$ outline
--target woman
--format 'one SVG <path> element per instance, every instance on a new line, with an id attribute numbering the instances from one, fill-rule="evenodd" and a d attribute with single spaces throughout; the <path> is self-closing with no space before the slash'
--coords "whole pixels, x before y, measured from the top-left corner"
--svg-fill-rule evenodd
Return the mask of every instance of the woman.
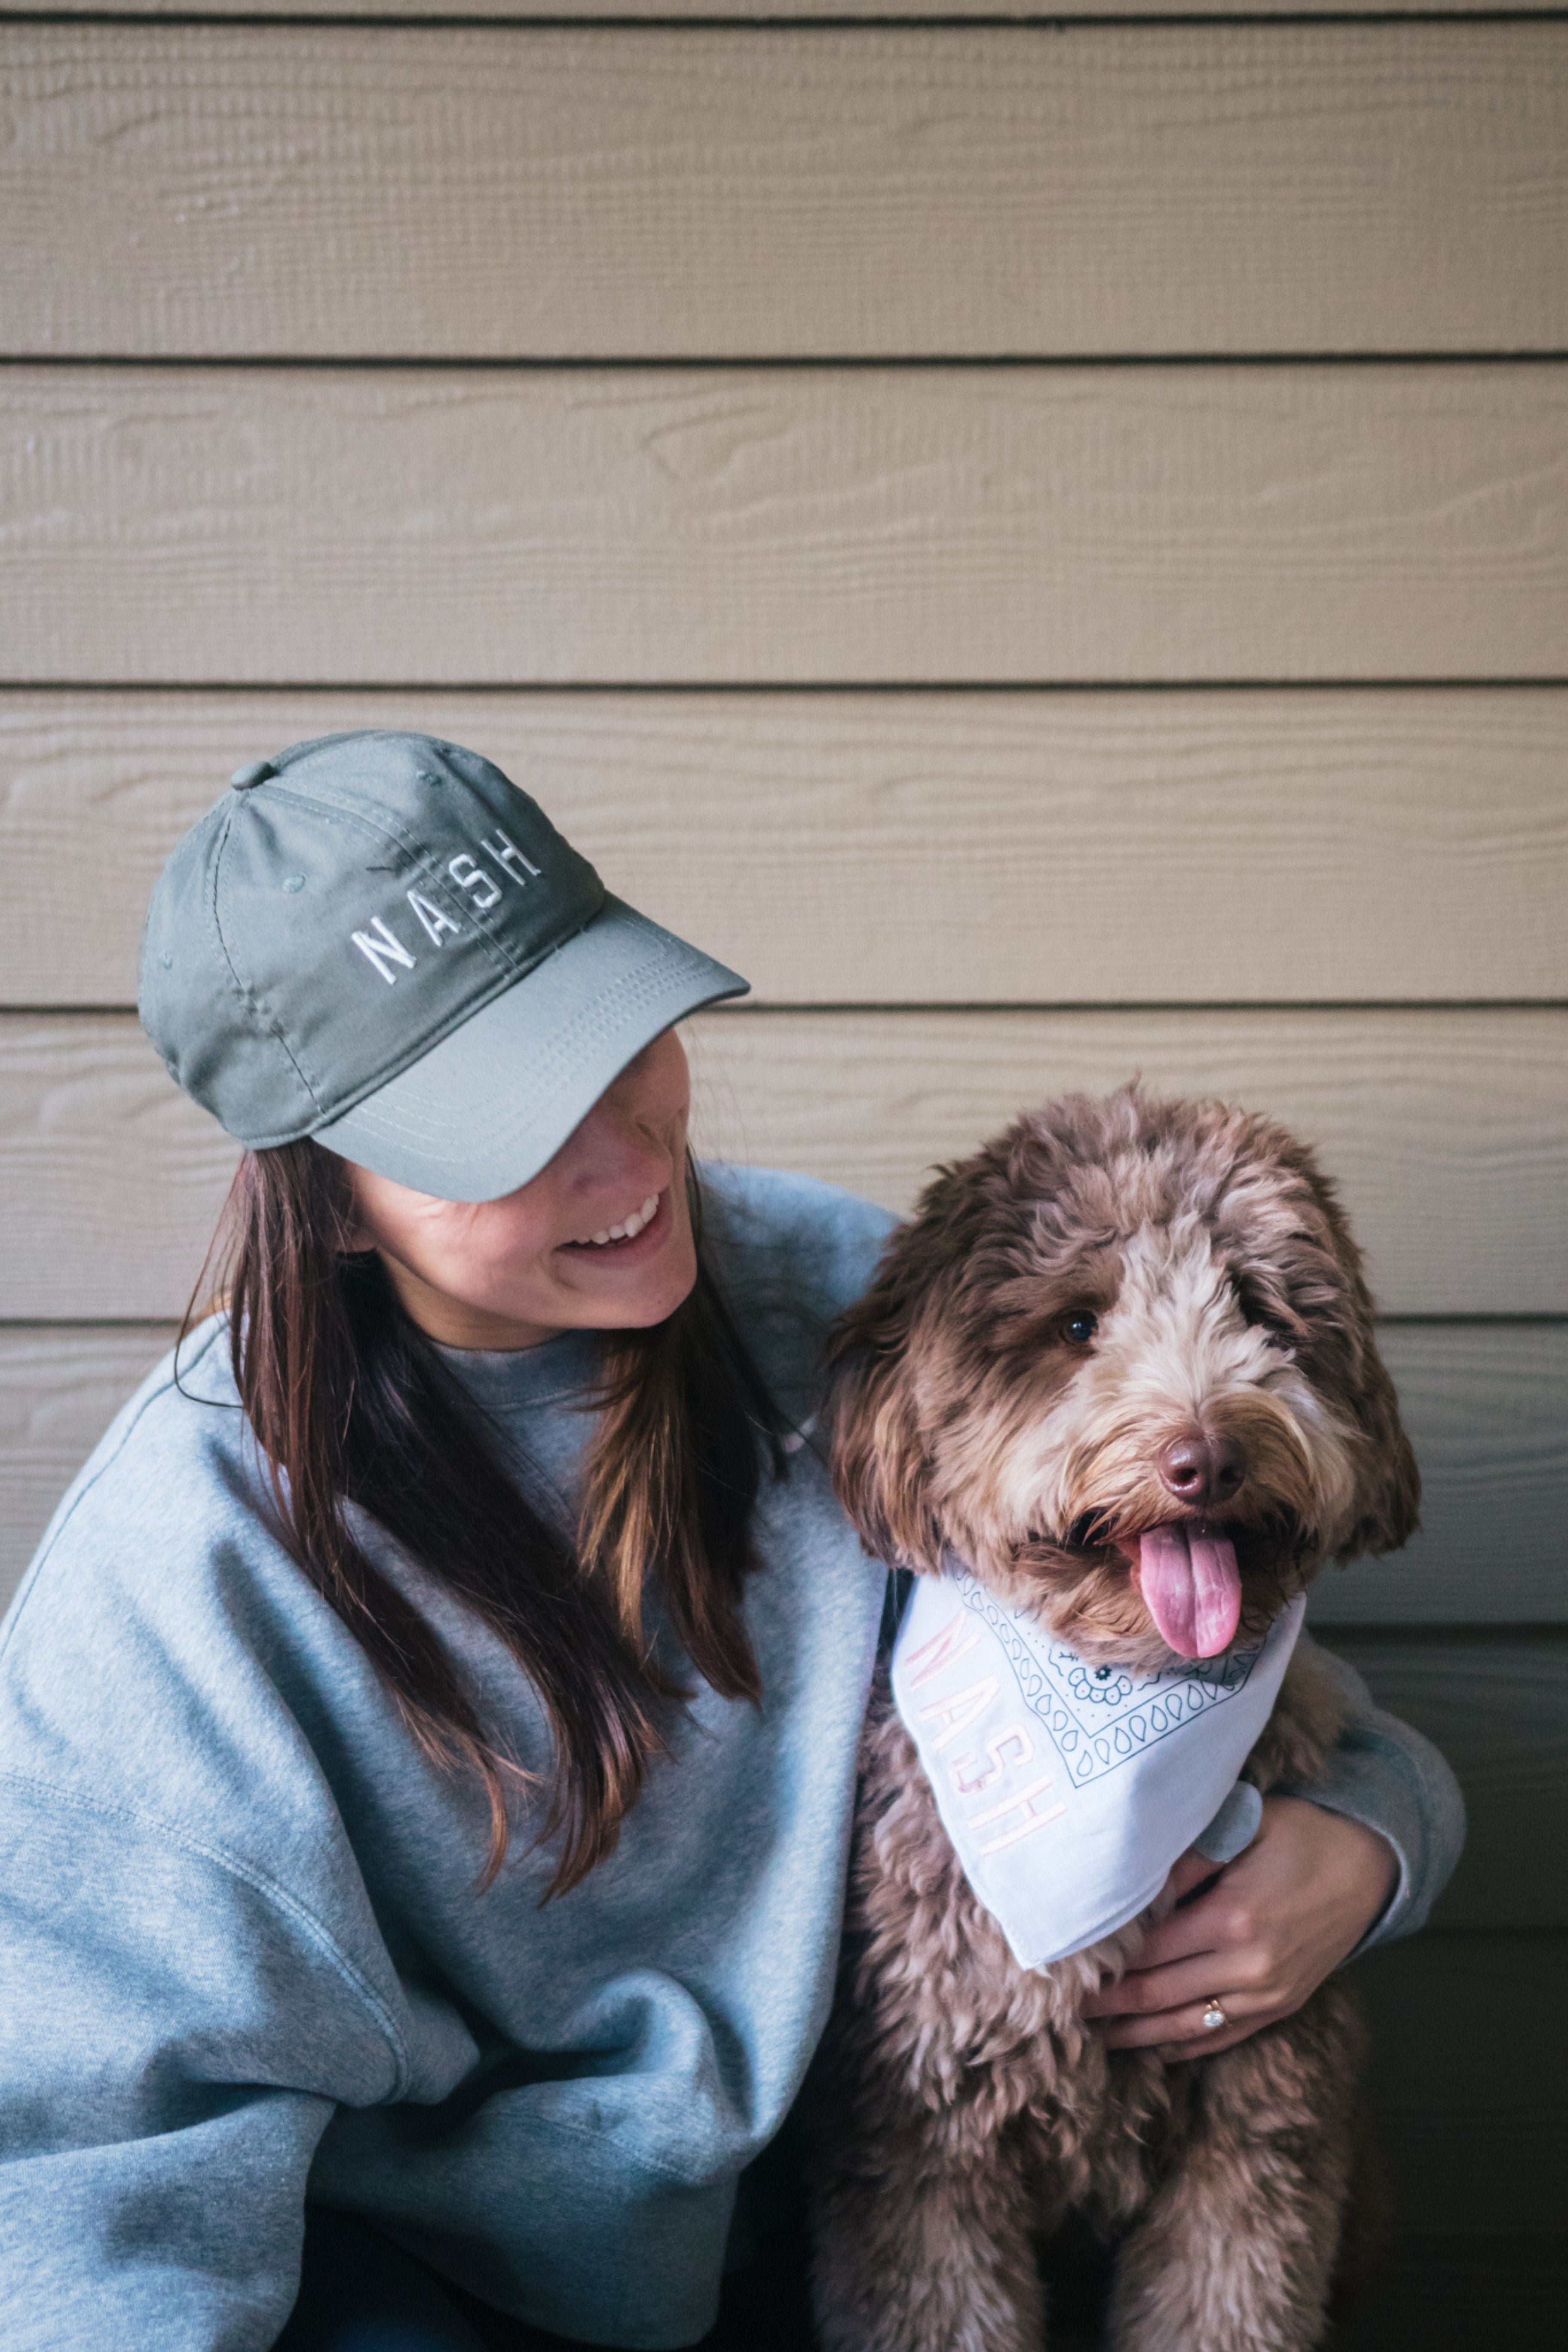
<path id="1" fill-rule="evenodd" d="M 5 1839 L 5 2247 L 9 2352 L 121 2345 L 384 2352 L 548 2341 L 678 2347 L 712 2326 L 725 2273 L 729 2341 L 799 2343 L 803 2323 L 769 2267 L 769 2234 L 789 2212 L 788 2165 L 769 2157 L 825 2020 L 834 1967 L 858 1733 L 889 1587 L 849 1535 L 807 1432 L 823 1331 L 866 1282 L 889 1222 L 867 1204 L 804 1180 L 687 1170 L 687 1074 L 673 1023 L 745 983 L 606 896 L 595 874 L 489 762 L 424 737 L 332 738 L 253 765 L 176 850 L 153 898 L 143 953 L 142 1017 L 176 1078 L 247 1146 L 229 1213 L 228 1310 L 200 1326 L 130 1403 L 63 1503 L 7 1622 L 0 1675 Z M 1359 1942 L 1417 1926 L 1458 1851 L 1458 1802 L 1441 1762 L 1362 1696 L 1334 1785 L 1315 1804 L 1277 1795 L 1257 1844 L 1154 1937 L 1145 1969 L 1105 1998 L 1108 2039 L 1193 2052 L 1216 1988 L 1237 2037 L 1290 2009 Z"/>

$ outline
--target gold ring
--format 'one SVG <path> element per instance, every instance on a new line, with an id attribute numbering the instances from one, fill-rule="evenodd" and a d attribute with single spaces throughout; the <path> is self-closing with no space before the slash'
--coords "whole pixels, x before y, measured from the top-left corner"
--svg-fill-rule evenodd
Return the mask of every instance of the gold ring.
<path id="1" fill-rule="evenodd" d="M 1226 2026 L 1229 2021 L 1218 1996 L 1209 1996 L 1202 2018 L 1202 2024 L 1205 2031 L 1209 2032 L 1219 2030 Z"/>

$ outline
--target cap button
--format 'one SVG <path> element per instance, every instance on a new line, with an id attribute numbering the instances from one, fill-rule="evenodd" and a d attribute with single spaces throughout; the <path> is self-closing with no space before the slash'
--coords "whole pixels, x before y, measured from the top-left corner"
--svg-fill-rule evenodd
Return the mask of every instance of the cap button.
<path id="1" fill-rule="evenodd" d="M 229 780 L 231 787 L 237 790 L 246 790 L 275 777 L 279 772 L 270 761 L 263 759 L 242 765 L 234 772 Z"/>

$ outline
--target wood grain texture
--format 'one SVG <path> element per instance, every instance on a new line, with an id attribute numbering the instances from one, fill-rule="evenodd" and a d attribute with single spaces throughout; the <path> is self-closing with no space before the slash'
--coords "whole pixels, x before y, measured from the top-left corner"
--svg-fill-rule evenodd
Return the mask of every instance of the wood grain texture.
<path id="1" fill-rule="evenodd" d="M 1326 2342 L 1325 2352 L 1477 2352 L 1477 2347 L 1543 2345 L 1552 2342 L 1568 2296 L 1568 2256 L 1559 2221 L 1540 2231 L 1400 2231 L 1384 2260 L 1377 2283 L 1353 2314 Z M 1542 2137 L 1545 2162 L 1561 2161 L 1550 2120 L 1543 2134 L 1539 2113 L 1527 2107 L 1508 2124 L 1520 2130 L 1527 2164 L 1535 2165 Z M 1457 2179 L 1469 2178 L 1463 2148 L 1452 2148 L 1451 2166 Z"/>
<path id="2" fill-rule="evenodd" d="M 554 0 L 531 10 L 513 0 L 204 0 L 199 15 L 207 18 L 329 18 L 509 20 L 512 22 L 616 20 L 807 22 L 816 19 L 964 20 L 976 18 L 1058 23 L 1047 10 L 1012 0 L 857 0 L 852 9 L 842 0 L 788 0 L 788 5 L 742 7 L 734 0 Z M 1168 17 L 1375 16 L 1512 16 L 1558 13 L 1557 0 L 1493 0 L 1483 7 L 1469 0 L 1209 0 L 1200 13 L 1190 0 L 1142 0 L 1135 12 L 1122 0 L 1074 0 L 1073 19 L 1161 19 Z M 190 0 L 117 0 L 114 16 L 130 19 L 193 15 Z M 48 14 L 68 16 L 104 13 L 101 0 L 56 0 Z M 0 19 L 39 14 L 7 0 L 0 7 Z"/>
<path id="3" fill-rule="evenodd" d="M 690 359 L 1563 350 L 1568 339 L 1568 25 L 1529 22 L 1423 25 L 604 29 L 23 25 L 0 33 L 0 80 L 12 130 L 0 152 L 0 337 L 12 355 Z"/>
<path id="4" fill-rule="evenodd" d="M 883 683 L 1542 677 L 1568 676 L 1568 365 L 495 373 L 14 368 L 0 374 L 0 502 L 5 679 L 16 683 Z"/>
<path id="5" fill-rule="evenodd" d="M 1370 2084 L 1379 2131 L 1393 2160 L 1396 2222 L 1409 2233 L 1523 2234 L 1556 2227 L 1568 2143 L 1568 2080 L 1562 1983 L 1568 1945 L 1561 1935 L 1435 1933 L 1367 1955 L 1350 1973 L 1368 2005 L 1373 2037 Z M 1497 2340 L 1484 2334 L 1468 2339 L 1474 2347 Z M 1521 2347 L 1548 2340 L 1524 2336 Z"/>
<path id="6" fill-rule="evenodd" d="M 1181 1092 L 1215 1092 L 1269 1108 L 1314 1141 L 1342 1181 L 1386 1311 L 1437 1314 L 1567 1312 L 1568 1105 L 1563 1099 L 1565 1015 L 1548 1011 L 1487 1012 L 923 1013 L 711 1013 L 692 1023 L 700 1141 L 710 1151 L 829 1177 L 897 1207 L 907 1205 L 930 1162 L 973 1147 L 1030 1100 L 1073 1087 L 1103 1089 L 1142 1069 L 1150 1083 Z M 228 1139 L 177 1091 L 129 1014 L 0 1018 L 0 1318 L 166 1318 L 182 1312 L 233 1163 Z"/>
<path id="7" fill-rule="evenodd" d="M 1364 1643 L 1380 1662 L 1389 1654 L 1386 1634 L 1367 1635 L 1365 1625 L 1563 1623 L 1568 1617 L 1568 1581 L 1561 1536 L 1568 1507 L 1568 1328 L 1528 1325 L 1486 1328 L 1452 1325 L 1384 1328 L 1383 1349 L 1394 1373 L 1426 1483 L 1426 1531 L 1403 1556 L 1325 1577 L 1317 1588 L 1312 1620 L 1327 1643 L 1360 1661 Z M 39 1537 L 57 1501 L 125 1396 L 170 1340 L 171 1325 L 0 1329 L 0 1605 Z"/>
<path id="8" fill-rule="evenodd" d="M 1342 1182 L 1384 1310 L 1391 1313 L 1560 1313 L 1568 1308 L 1568 1232 L 1562 1155 L 1568 1147 L 1568 1017 L 1552 1011 L 1187 1013 L 1160 1010 L 1120 1013 L 716 1013 L 694 1024 L 699 1132 L 721 1156 L 806 1170 L 904 1209 L 931 1163 L 968 1150 L 1032 1100 L 1071 1088 L 1102 1091 L 1141 1072 L 1151 1086 L 1175 1093 L 1215 1094 L 1268 1109 L 1313 1143 Z"/>
<path id="9" fill-rule="evenodd" d="M 226 1137 L 175 1088 L 132 1016 L 43 1021 L 0 1020 L 0 1319 L 106 1318 L 158 1320 L 180 1318 L 195 1284 L 237 1154 Z"/>
<path id="10" fill-rule="evenodd" d="M 1468 1821 L 1465 1851 L 1453 1878 L 1432 1914 L 1435 1928 L 1568 1928 L 1568 1643 L 1557 1635 L 1526 1641 L 1342 1633 L 1329 1638 L 1329 1646 L 1363 1675 L 1378 1704 L 1429 1738 L 1451 1765 L 1464 1792 Z"/>
<path id="11" fill-rule="evenodd" d="M 172 1343 L 173 1328 L 149 1324 L 127 1328 L 0 1329 L 0 1610 L 5 1607 L 62 1496 L 129 1395 Z"/>
<path id="12" fill-rule="evenodd" d="M 1311 1621 L 1334 1643 L 1340 1635 L 1326 1629 L 1384 1623 L 1568 1622 L 1568 1326 L 1384 1325 L 1379 1345 L 1399 1391 L 1402 1413 L 1417 1455 L 1423 1480 L 1422 1530 L 1399 1555 L 1323 1574 L 1311 1595 Z"/>
<path id="13" fill-rule="evenodd" d="M 412 726 L 482 749 L 532 793 L 623 896 L 748 973 L 760 1002 L 1295 1002 L 1568 997 L 1568 689 L 1512 688 L 953 695 L 62 694 L 0 693 L 0 853 L 13 919 L 0 929 L 0 1004 L 107 1004 L 133 999 L 142 912 L 163 858 L 243 757 L 354 726 Z M 1216 921 L 1172 920 L 1173 908 L 1205 903 L 1225 910 Z"/>

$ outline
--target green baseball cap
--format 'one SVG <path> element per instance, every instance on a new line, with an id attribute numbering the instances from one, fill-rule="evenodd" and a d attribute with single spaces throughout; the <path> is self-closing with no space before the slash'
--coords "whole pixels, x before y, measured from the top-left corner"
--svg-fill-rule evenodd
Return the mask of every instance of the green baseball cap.
<path id="1" fill-rule="evenodd" d="M 745 980 L 617 900 L 529 797 L 481 756 L 422 734 L 372 730 L 310 740 L 236 772 L 229 792 L 178 843 L 153 892 L 143 937 L 139 1012 L 174 1078 L 243 1144 L 260 1149 L 307 1137 L 411 1189 L 459 1202 L 501 1198 L 538 1174 L 625 1066 L 662 1030 L 703 1004 L 746 992 Z"/>

